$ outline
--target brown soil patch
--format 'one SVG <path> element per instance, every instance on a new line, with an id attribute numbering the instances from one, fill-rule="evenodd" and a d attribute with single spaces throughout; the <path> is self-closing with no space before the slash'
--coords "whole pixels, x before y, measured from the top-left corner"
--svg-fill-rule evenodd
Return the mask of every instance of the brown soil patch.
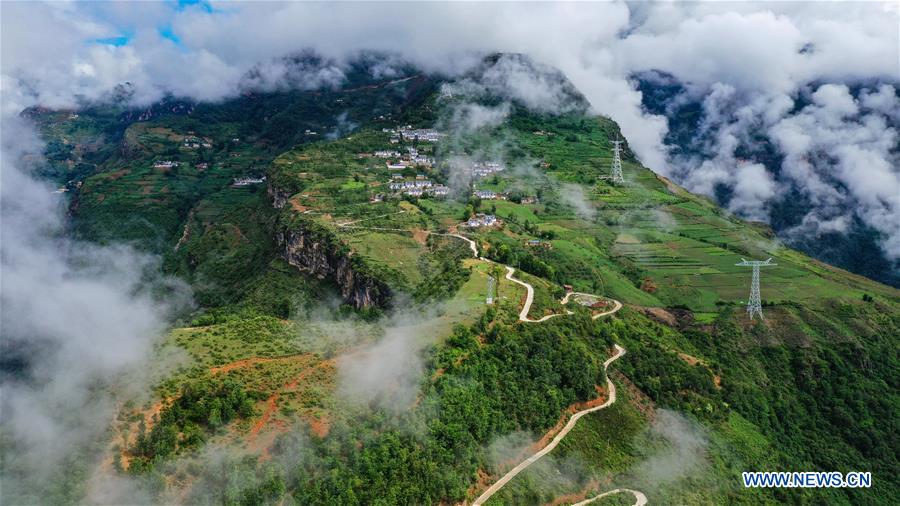
<path id="1" fill-rule="evenodd" d="M 701 362 L 698 358 L 689 355 L 681 352 L 679 352 L 678 355 L 680 358 L 689 364 L 693 366 L 696 365 Z"/>
<path id="2" fill-rule="evenodd" d="M 650 278 L 646 278 L 642 281 L 640 289 L 651 294 L 656 292 L 658 288 L 656 284 Z"/>
<path id="3" fill-rule="evenodd" d="M 480 491 L 487 489 L 493 483 L 493 476 L 488 473 L 484 470 L 479 468 L 476 472 L 476 478 L 475 483 L 467 490 L 466 497 L 476 497 Z"/>
<path id="4" fill-rule="evenodd" d="M 426 244 L 427 238 L 430 235 L 427 231 L 419 229 L 414 229 L 412 235 L 413 239 L 420 244 Z"/>
<path id="5" fill-rule="evenodd" d="M 304 353 L 300 354 L 273 358 L 265 357 L 253 357 L 239 360 L 220 366 L 210 368 L 210 373 L 212 374 L 225 373 L 235 369 L 243 368 L 249 366 L 260 363 L 277 362 L 297 360 L 299 358 L 308 358 L 312 355 L 308 353 Z"/>
<path id="6" fill-rule="evenodd" d="M 699 364 L 708 369 L 710 369 L 708 365 L 703 361 L 697 358 L 681 352 L 677 352 L 679 357 L 690 365 L 695 366 Z M 720 389 L 721 387 L 721 378 L 719 375 L 713 374 L 713 380 L 716 387 Z"/>
<path id="7" fill-rule="evenodd" d="M 126 175 L 130 174 L 130 169 L 120 169 L 120 170 L 108 173 L 107 179 L 112 180 L 117 180 Z"/>
<path id="8" fill-rule="evenodd" d="M 128 469 L 131 457 L 129 450 L 137 442 L 138 431 L 140 420 L 134 422 L 130 422 L 123 428 L 120 426 L 117 430 L 113 440 L 119 447 L 119 456 L 123 469 Z M 140 411 L 147 431 L 149 432 L 152 428 L 159 415 L 164 407 L 170 404 L 172 399 L 167 398 L 159 400 L 153 404 L 148 409 Z"/>
<path id="9" fill-rule="evenodd" d="M 591 400 L 570 405 L 565 411 L 553 428 L 543 435 L 541 439 L 534 443 L 529 449 L 529 453 L 533 453 L 545 447 L 567 423 L 572 414 L 582 410 L 602 405 L 607 399 L 607 393 L 605 388 L 596 384 L 595 390 L 599 396 Z"/>
<path id="10" fill-rule="evenodd" d="M 281 392 L 276 392 L 269 397 L 266 402 L 266 407 L 260 419 L 252 427 L 248 434 L 248 442 L 252 443 L 262 428 L 268 421 L 277 408 L 277 402 Z"/>
<path id="11" fill-rule="evenodd" d="M 309 419 L 310 429 L 313 434 L 320 438 L 324 438 L 328 435 L 330 428 L 330 420 L 325 416 L 321 416 L 323 417 Z"/>
<path id="12" fill-rule="evenodd" d="M 592 478 L 581 491 L 560 496 L 549 503 L 549 506 L 571 505 L 581 501 L 587 498 L 589 492 L 600 488 L 600 482 Z"/>
<path id="13" fill-rule="evenodd" d="M 304 212 L 308 210 L 309 210 L 309 208 L 299 203 L 300 202 L 296 199 L 293 199 L 289 200 L 292 209 L 298 212 Z"/>
<path id="14" fill-rule="evenodd" d="M 663 324 L 673 327 L 678 324 L 678 318 L 673 314 L 660 307 L 654 307 L 634 306 L 639 310 L 646 315 Z"/>
<path id="15" fill-rule="evenodd" d="M 275 412 L 278 406 L 278 401 L 282 393 L 295 390 L 300 382 L 309 375 L 321 368 L 334 368 L 334 360 L 326 360 L 304 370 L 287 383 L 280 389 L 272 394 L 266 401 L 266 407 L 261 417 L 251 428 L 248 434 L 247 439 L 248 443 L 253 444 L 257 436 L 270 419 Z M 327 434 L 327 424 L 325 433 Z"/>

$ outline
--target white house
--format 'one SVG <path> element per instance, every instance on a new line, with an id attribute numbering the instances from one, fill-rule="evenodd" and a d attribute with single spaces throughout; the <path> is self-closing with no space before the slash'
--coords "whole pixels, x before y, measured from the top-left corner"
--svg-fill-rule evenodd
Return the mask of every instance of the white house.
<path id="1" fill-rule="evenodd" d="M 471 228 L 490 227 L 498 224 L 499 220 L 493 215 L 487 215 L 479 213 L 475 216 L 469 219 L 464 225 Z"/>

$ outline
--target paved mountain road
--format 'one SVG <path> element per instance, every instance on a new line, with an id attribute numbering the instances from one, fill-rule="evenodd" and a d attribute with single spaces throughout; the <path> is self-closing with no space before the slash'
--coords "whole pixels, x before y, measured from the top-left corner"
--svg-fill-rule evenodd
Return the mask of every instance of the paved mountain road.
<path id="1" fill-rule="evenodd" d="M 572 505 L 573 506 L 583 506 L 596 501 L 604 497 L 620 493 L 630 493 L 634 495 L 636 500 L 633 506 L 645 506 L 648 502 L 646 495 L 639 491 L 631 489 L 620 488 L 618 489 L 611 490 Z"/>
<path id="2" fill-rule="evenodd" d="M 508 482 L 522 471 L 554 449 L 559 443 L 575 426 L 578 420 L 586 414 L 606 408 L 616 402 L 616 391 L 614 383 L 607 376 L 607 386 L 609 393 L 609 398 L 601 405 L 589 408 L 576 412 L 548 445 L 513 468 L 492 485 L 473 502 L 473 506 L 478 506 L 482 505 Z M 617 353 L 604 362 L 604 372 L 610 364 L 625 354 L 626 350 L 618 345 L 614 345 Z"/>
<path id="3" fill-rule="evenodd" d="M 523 470 L 554 449 L 559 443 L 575 426 L 578 420 L 585 415 L 608 407 L 616 401 L 616 388 L 607 376 L 607 388 L 610 396 L 603 404 L 576 412 L 548 445 L 513 468 L 492 485 L 473 502 L 473 506 L 480 506 Z M 528 314 L 533 303 L 534 289 L 531 284 L 513 277 L 516 269 L 504 264 L 507 271 L 505 278 L 526 288 L 526 299 L 518 316 L 519 321 L 527 323 L 539 323 L 558 316 L 565 316 L 562 313 L 547 315 L 535 320 L 528 318 Z M 572 506 L 579 506 L 591 503 L 605 496 L 623 492 L 631 492 L 636 498 L 635 506 L 643 506 L 647 504 L 647 497 L 641 492 L 629 489 L 614 489 Z M 460 234 L 452 233 L 443 233 L 424 231 L 428 234 L 455 237 L 466 242 L 474 257 L 486 262 L 494 262 L 486 258 L 478 256 L 478 249 L 475 241 Z M 376 230 L 410 232 L 405 229 L 356 226 L 352 224 L 363 220 L 337 225 L 342 228 L 354 228 Z M 622 309 L 622 304 L 618 300 L 606 298 L 614 303 L 613 309 L 591 316 L 595 319 L 613 314 Z M 608 369 L 609 365 L 626 353 L 625 349 L 615 344 L 616 354 L 604 361 L 604 372 Z M 572 295 L 582 295 L 596 297 L 596 295 L 570 292 L 560 301 L 563 305 L 567 304 Z M 571 310 L 566 312 L 571 315 Z"/>

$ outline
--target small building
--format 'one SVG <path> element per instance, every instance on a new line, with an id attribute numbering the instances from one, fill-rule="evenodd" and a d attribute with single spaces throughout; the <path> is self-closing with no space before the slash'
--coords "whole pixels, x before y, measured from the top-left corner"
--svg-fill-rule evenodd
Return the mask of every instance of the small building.
<path id="1" fill-rule="evenodd" d="M 519 202 L 522 204 L 534 204 L 538 201 L 536 197 L 530 196 L 526 196 L 528 197 L 522 197 L 521 201 Z"/>
<path id="2" fill-rule="evenodd" d="M 465 222 L 464 226 L 471 228 L 476 228 L 489 227 L 497 225 L 501 222 L 493 215 L 488 215 L 479 213 Z"/>
<path id="3" fill-rule="evenodd" d="M 209 168 L 209 163 L 205 162 L 202 162 L 195 165 L 195 166 L 197 170 L 205 170 Z"/>
<path id="4" fill-rule="evenodd" d="M 369 201 L 371 203 L 375 203 L 382 202 L 384 198 L 384 194 L 377 194 L 370 196 Z"/>
<path id="5" fill-rule="evenodd" d="M 505 199 L 505 195 L 499 194 L 493 191 L 489 190 L 474 190 L 473 195 L 483 200 Z"/>
<path id="6" fill-rule="evenodd" d="M 537 239 L 529 239 L 523 242 L 525 246 L 534 248 L 538 247 L 546 249 L 552 249 L 551 243 Z"/>
<path id="7" fill-rule="evenodd" d="M 168 169 L 176 167 L 180 165 L 180 162 L 168 160 L 159 161 L 155 162 L 153 167 L 159 169 Z"/>
<path id="8" fill-rule="evenodd" d="M 247 177 L 235 179 L 233 181 L 232 186 L 239 187 L 262 183 L 266 181 L 266 175 L 258 178 Z"/>

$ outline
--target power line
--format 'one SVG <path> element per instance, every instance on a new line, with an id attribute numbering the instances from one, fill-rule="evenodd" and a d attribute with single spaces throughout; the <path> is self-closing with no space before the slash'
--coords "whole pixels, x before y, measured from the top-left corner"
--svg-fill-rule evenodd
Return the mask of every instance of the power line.
<path id="1" fill-rule="evenodd" d="M 613 183 L 624 184 L 621 162 L 620 146 L 624 141 L 617 139 L 614 141 L 609 141 L 614 145 L 613 154 L 613 158 L 611 179 Z"/>
<path id="2" fill-rule="evenodd" d="M 750 298 L 747 307 L 747 311 L 752 321 L 754 314 L 758 314 L 761 320 L 763 319 L 760 289 L 760 266 L 774 266 L 778 264 L 771 263 L 771 257 L 765 261 L 749 261 L 741 258 L 741 262 L 734 265 L 738 266 L 748 266 L 752 267 L 752 276 Z"/>

